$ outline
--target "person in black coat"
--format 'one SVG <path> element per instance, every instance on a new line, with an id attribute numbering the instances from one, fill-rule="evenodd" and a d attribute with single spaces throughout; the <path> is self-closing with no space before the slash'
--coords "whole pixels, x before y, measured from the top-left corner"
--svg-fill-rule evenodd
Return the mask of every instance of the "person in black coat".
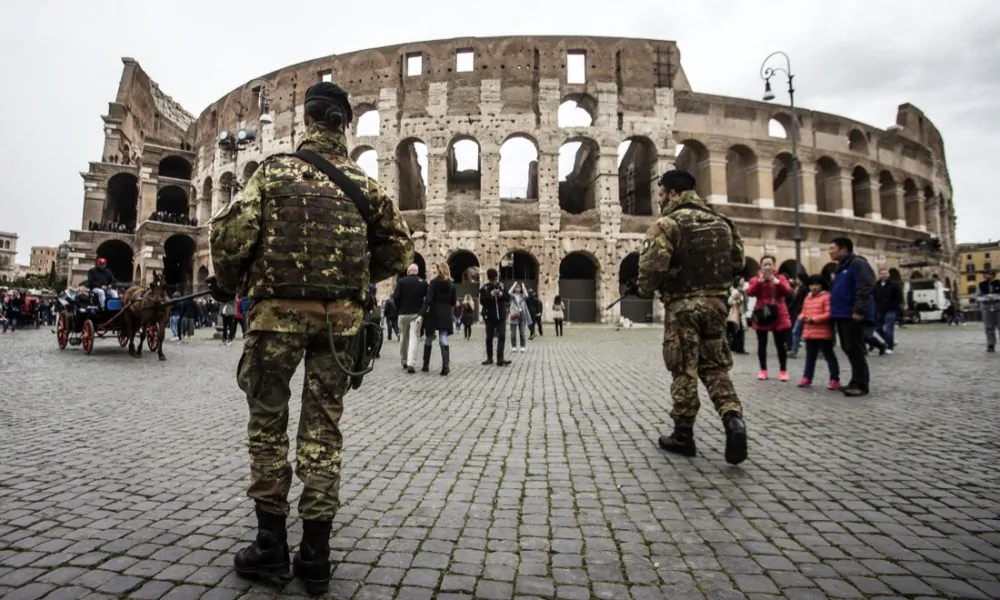
<path id="1" fill-rule="evenodd" d="M 427 291 L 422 308 L 420 312 L 423 328 L 426 334 L 424 345 L 422 372 L 428 372 L 435 334 L 438 338 L 442 356 L 442 366 L 441 375 L 448 375 L 450 362 L 450 349 L 448 343 L 448 337 L 454 330 L 453 308 L 457 301 L 457 294 L 454 284 L 450 278 L 450 267 L 445 261 L 436 265 L 437 276 L 429 282 Z"/>
<path id="2" fill-rule="evenodd" d="M 481 364 L 486 365 L 493 365 L 493 342 L 496 337 L 497 366 L 504 366 L 510 364 L 510 361 L 504 359 L 504 353 L 507 319 L 506 305 L 510 300 L 510 295 L 499 280 L 496 269 L 490 268 L 487 272 L 488 282 L 481 287 L 479 291 L 480 310 L 486 326 L 486 343 L 487 359 Z"/>

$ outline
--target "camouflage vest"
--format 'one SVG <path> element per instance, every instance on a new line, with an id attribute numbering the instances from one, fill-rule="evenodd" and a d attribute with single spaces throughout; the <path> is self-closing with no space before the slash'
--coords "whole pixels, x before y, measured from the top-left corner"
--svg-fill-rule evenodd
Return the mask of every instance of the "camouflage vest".
<path id="1" fill-rule="evenodd" d="M 662 293 L 666 296 L 708 295 L 718 293 L 726 295 L 731 286 L 733 275 L 732 257 L 733 235 L 731 225 L 725 218 L 708 209 L 692 204 L 684 204 L 668 215 L 676 222 L 680 230 L 679 243 L 675 248 L 671 260 L 669 275 L 665 278 Z"/>
<path id="2" fill-rule="evenodd" d="M 269 298 L 324 300 L 353 299 L 363 303 L 367 295 L 370 253 L 367 236 L 367 225 L 352 200 L 322 173 L 303 163 L 301 169 L 277 170 L 269 172 L 262 201 L 260 241 L 249 273 L 247 297 L 255 300 Z M 313 179 L 301 177 L 303 171 L 314 174 Z"/>

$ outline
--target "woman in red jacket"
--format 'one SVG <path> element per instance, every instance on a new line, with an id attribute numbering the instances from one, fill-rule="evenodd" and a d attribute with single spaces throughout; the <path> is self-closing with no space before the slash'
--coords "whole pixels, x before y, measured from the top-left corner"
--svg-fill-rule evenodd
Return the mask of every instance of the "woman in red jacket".
<path id="1" fill-rule="evenodd" d="M 765 380 L 769 378 L 766 361 L 768 333 L 773 333 L 779 361 L 779 381 L 788 381 L 787 364 L 787 336 L 793 327 L 785 298 L 793 292 L 786 277 L 775 272 L 775 260 L 773 256 L 766 255 L 761 258 L 759 274 L 751 279 L 746 294 L 756 299 L 752 317 L 752 328 L 756 331 L 758 343 L 758 356 L 760 365 L 759 380 Z"/>

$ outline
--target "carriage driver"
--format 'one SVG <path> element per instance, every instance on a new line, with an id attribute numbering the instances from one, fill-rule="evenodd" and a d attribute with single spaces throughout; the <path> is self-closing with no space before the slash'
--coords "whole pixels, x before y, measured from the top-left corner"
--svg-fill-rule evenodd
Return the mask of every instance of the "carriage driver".
<path id="1" fill-rule="evenodd" d="M 89 269 L 86 287 L 92 291 L 98 298 L 101 308 L 105 310 L 107 297 L 114 298 L 119 298 L 118 293 L 115 287 L 117 283 L 111 271 L 106 268 L 107 262 L 105 258 L 99 257 L 96 262 L 96 267 Z"/>

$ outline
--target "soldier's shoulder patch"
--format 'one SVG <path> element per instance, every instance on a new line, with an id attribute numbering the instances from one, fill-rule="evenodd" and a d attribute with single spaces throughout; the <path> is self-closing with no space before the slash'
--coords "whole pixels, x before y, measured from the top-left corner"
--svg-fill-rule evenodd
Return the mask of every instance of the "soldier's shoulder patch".
<path id="1" fill-rule="evenodd" d="M 643 242 L 641 248 L 641 253 L 644 254 L 648 252 L 652 245 L 652 240 L 648 238 L 646 238 Z"/>

